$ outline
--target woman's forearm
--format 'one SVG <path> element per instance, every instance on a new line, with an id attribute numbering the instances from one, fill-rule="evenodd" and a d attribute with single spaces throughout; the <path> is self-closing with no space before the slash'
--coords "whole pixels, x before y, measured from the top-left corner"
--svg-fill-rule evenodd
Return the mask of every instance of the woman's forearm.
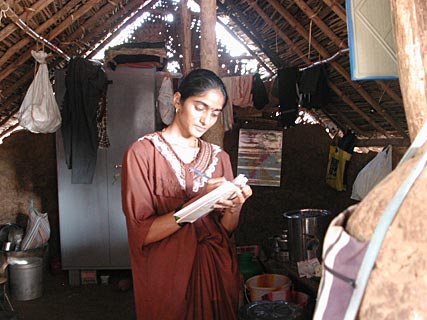
<path id="1" fill-rule="evenodd" d="M 161 240 L 166 238 L 171 235 L 177 231 L 181 228 L 176 222 L 174 215 L 175 211 L 173 211 L 168 214 L 163 215 L 156 218 L 153 222 L 144 241 L 144 245 L 150 244 Z"/>

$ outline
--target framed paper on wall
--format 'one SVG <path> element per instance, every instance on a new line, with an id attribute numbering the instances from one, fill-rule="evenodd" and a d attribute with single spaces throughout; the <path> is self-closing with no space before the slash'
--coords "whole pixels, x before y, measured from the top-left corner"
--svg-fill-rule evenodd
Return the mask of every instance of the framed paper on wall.
<path id="1" fill-rule="evenodd" d="M 239 135 L 238 160 L 237 173 L 246 175 L 249 185 L 268 186 L 272 186 L 279 187 L 281 178 L 282 143 L 283 139 L 283 132 L 274 130 L 240 129 Z"/>

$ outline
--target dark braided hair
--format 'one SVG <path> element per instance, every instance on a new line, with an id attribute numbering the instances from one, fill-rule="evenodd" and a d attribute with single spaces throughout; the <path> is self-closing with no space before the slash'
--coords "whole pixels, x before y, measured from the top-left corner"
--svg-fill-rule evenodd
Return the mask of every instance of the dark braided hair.
<path id="1" fill-rule="evenodd" d="M 223 108 L 227 103 L 228 99 L 228 95 L 224 84 L 220 77 L 219 77 L 213 72 L 209 70 L 205 69 L 195 69 L 186 76 L 183 79 L 177 90 L 181 95 L 181 101 L 182 103 L 188 98 L 192 96 L 199 96 L 209 90 L 214 89 L 219 89 L 222 93 L 224 97 L 224 101 Z"/>

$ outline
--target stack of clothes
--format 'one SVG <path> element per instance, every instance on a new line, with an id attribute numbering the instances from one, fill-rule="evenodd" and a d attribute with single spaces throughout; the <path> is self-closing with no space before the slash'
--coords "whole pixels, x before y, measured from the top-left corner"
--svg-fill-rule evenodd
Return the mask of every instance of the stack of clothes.
<path id="1" fill-rule="evenodd" d="M 159 71 L 163 70 L 167 63 L 166 49 L 164 42 L 138 42 L 136 43 L 127 43 L 112 47 L 105 51 L 104 58 L 104 64 L 113 70 L 119 65 L 142 68 L 155 68 Z"/>

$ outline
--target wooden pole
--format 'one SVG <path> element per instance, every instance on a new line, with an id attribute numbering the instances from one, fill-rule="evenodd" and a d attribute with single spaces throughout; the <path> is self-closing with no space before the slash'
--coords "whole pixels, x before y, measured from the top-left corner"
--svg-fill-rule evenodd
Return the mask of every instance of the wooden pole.
<path id="1" fill-rule="evenodd" d="M 183 62 L 182 71 L 184 75 L 188 74 L 191 70 L 191 58 L 192 54 L 191 45 L 191 28 L 190 30 L 191 16 L 187 4 L 188 0 L 182 0 L 180 10 L 181 8 L 181 30 L 182 40 Z"/>
<path id="2" fill-rule="evenodd" d="M 216 38 L 216 33 L 215 29 L 217 17 L 216 14 L 216 0 L 204 0 L 200 2 L 201 40 L 201 46 L 200 50 L 201 68 L 203 68 L 211 70 L 218 74 L 219 67 L 218 52 Z M 218 120 L 214 126 L 204 134 L 203 139 L 208 142 L 216 144 L 222 147 L 223 145 L 224 133 L 224 129 L 221 121 Z"/>
<path id="3" fill-rule="evenodd" d="M 405 1 L 391 0 L 392 14 L 394 18 L 394 29 L 398 58 L 398 65 L 400 84 L 403 98 L 406 117 L 411 141 L 413 140 L 427 118 L 427 47 L 427 2 L 424 0 L 409 0 Z"/>

